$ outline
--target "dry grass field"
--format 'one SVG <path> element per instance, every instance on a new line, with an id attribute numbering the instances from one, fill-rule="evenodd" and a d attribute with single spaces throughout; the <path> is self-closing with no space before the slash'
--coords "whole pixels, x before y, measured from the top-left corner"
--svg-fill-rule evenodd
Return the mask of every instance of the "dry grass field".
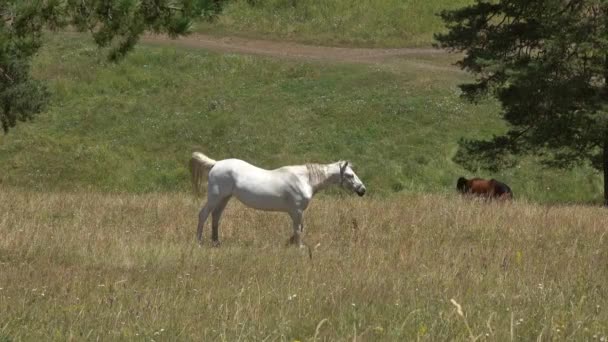
<path id="1" fill-rule="evenodd" d="M 602 208 L 579 206 L 545 206 L 520 202 L 502 204 L 467 201 L 451 195 L 405 195 L 380 199 L 353 196 L 316 198 L 305 216 L 306 241 L 314 248 L 312 261 L 303 250 L 284 246 L 291 232 L 286 215 L 253 211 L 233 201 L 226 210 L 220 234 L 223 243 L 220 248 L 209 247 L 210 226 L 205 227 L 205 247 L 199 248 L 195 242 L 195 226 L 199 201 L 186 194 L 115 195 L 92 193 L 29 192 L 0 187 L 0 341 L 43 340 L 103 340 L 306 341 L 479 340 L 483 341 L 536 340 L 605 340 L 608 333 L 608 212 Z"/>

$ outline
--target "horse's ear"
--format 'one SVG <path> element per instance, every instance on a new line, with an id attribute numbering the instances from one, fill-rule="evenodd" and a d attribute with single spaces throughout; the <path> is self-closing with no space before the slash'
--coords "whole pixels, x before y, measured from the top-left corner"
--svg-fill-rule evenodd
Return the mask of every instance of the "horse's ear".
<path id="1" fill-rule="evenodd" d="M 340 164 L 340 172 L 341 174 L 345 171 L 348 166 L 349 162 L 347 161 L 341 161 Z"/>

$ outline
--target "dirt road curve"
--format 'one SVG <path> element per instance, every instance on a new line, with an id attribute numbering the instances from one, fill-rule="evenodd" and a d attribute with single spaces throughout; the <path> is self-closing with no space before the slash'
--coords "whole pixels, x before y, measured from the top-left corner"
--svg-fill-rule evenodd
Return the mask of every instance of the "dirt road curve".
<path id="1" fill-rule="evenodd" d="M 347 48 L 316 46 L 280 41 L 270 41 L 233 37 L 218 37 L 202 34 L 194 34 L 176 39 L 171 39 L 165 36 L 151 35 L 146 35 L 140 39 L 143 43 L 201 48 L 222 52 L 253 54 L 295 59 L 343 62 L 376 64 L 380 64 L 393 57 L 406 56 L 417 56 L 439 54 L 446 54 L 443 50 L 428 48 L 403 48 L 393 49 L 371 48 Z"/>

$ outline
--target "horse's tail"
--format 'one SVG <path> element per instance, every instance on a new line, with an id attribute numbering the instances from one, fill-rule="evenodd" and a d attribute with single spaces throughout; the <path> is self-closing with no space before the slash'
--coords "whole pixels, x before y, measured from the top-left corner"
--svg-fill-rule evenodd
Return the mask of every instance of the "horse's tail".
<path id="1" fill-rule="evenodd" d="M 201 195 L 202 193 L 203 184 L 204 180 L 208 174 L 209 170 L 216 164 L 216 160 L 210 158 L 199 152 L 193 152 L 192 156 L 189 162 L 189 165 L 194 193 L 197 195 Z"/>
<path id="2" fill-rule="evenodd" d="M 499 190 L 499 196 L 505 198 L 510 199 L 514 199 L 514 195 L 510 187 L 506 184 L 502 182 L 493 179 L 490 180 L 496 183 L 496 189 Z"/>
<path id="3" fill-rule="evenodd" d="M 508 191 L 508 194 L 510 195 L 508 195 L 510 199 L 513 199 L 511 200 L 515 199 L 514 195 L 510 187 L 506 185 L 505 185 Z"/>

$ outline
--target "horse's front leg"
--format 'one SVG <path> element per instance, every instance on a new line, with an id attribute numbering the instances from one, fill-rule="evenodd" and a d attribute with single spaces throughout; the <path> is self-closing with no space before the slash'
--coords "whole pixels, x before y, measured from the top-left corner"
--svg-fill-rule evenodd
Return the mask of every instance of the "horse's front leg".
<path id="1" fill-rule="evenodd" d="M 289 213 L 292 220 L 293 234 L 288 241 L 288 244 L 296 244 L 299 246 L 303 245 L 302 244 L 302 227 L 303 229 L 302 220 L 302 211 L 300 210 L 293 210 L 295 211 Z"/>
<path id="2" fill-rule="evenodd" d="M 291 238 L 289 239 L 288 244 L 296 244 L 300 248 L 307 247 L 310 259 L 312 259 L 312 250 L 307 243 L 303 241 L 303 230 L 302 215 L 303 211 L 299 210 L 298 211 L 290 214 L 292 218 L 293 222 L 293 228 L 294 232 Z"/>

